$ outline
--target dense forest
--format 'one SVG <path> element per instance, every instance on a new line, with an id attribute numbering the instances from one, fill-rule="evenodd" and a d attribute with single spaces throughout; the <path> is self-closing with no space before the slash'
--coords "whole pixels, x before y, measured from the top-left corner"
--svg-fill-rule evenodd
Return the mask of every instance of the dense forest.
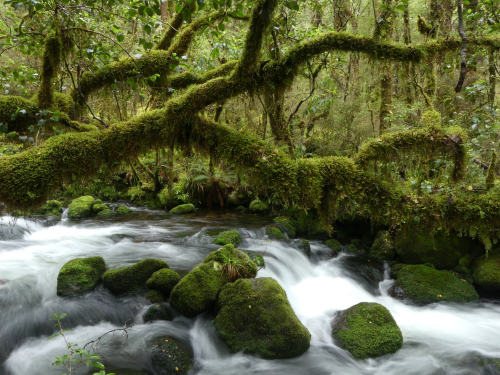
<path id="1" fill-rule="evenodd" d="M 0 0 L 0 257 L 6 260 L 0 271 L 0 374 L 305 374 L 472 374 L 500 374 L 500 343 L 492 334 L 500 328 L 500 115 L 499 111 L 500 43 L 500 0 L 93 0 Z M 413 329 L 416 313 L 425 329 Z M 54 344 L 42 344 L 52 334 Z"/>

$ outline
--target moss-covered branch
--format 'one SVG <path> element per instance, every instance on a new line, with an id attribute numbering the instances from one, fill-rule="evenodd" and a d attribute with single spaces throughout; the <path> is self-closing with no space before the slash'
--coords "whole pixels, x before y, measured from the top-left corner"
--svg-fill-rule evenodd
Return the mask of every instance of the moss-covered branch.
<path id="1" fill-rule="evenodd" d="M 185 13 L 191 13 L 193 9 L 191 8 L 185 8 L 175 15 L 171 23 L 167 25 L 168 29 L 167 30 L 160 41 L 155 47 L 155 49 L 160 50 L 168 50 L 170 47 L 174 39 L 182 25 L 184 21 L 184 17 Z"/>

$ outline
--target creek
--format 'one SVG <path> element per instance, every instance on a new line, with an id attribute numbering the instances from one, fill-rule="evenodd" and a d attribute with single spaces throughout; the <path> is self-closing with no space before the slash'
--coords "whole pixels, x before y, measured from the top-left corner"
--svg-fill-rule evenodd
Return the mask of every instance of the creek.
<path id="1" fill-rule="evenodd" d="M 53 313 L 68 313 L 62 324 L 69 329 L 68 340 L 81 346 L 109 331 L 131 323 L 126 336 L 119 332 L 105 336 L 95 349 L 109 367 L 151 370 L 148 340 L 160 335 L 170 335 L 190 343 L 193 350 L 194 364 L 190 373 L 221 375 L 279 374 L 338 375 L 373 374 L 387 375 L 494 374 L 494 370 L 481 364 L 484 357 L 500 358 L 500 304 L 486 300 L 465 304 L 440 303 L 423 306 L 414 306 L 392 298 L 387 292 L 393 282 L 389 277 L 387 266 L 342 253 L 334 258 L 326 256 L 327 248 L 319 241 L 311 241 L 312 255 L 308 257 L 299 248 L 297 240 L 275 241 L 267 238 L 264 228 L 270 219 L 250 215 L 226 213 L 206 213 L 184 216 L 174 216 L 157 211 L 136 209 L 123 219 L 110 221 L 88 220 L 75 223 L 65 219 L 51 224 L 5 216 L 0 219 L 0 375 L 60 375 L 64 370 L 52 365 L 55 357 L 66 352 L 62 337 L 48 338 L 55 332 L 54 323 L 51 319 Z M 274 277 L 286 291 L 291 304 L 299 318 L 312 334 L 310 350 L 300 357 L 286 360 L 266 360 L 239 353 L 231 355 L 215 334 L 211 317 L 204 313 L 193 320 L 178 315 L 171 321 L 160 321 L 144 324 L 141 316 L 150 304 L 143 296 L 114 297 L 101 287 L 80 298 L 61 298 L 56 295 L 57 272 L 65 262 L 77 257 L 102 256 L 110 269 L 132 264 L 146 258 L 164 259 L 172 269 L 184 274 L 204 259 L 208 253 L 219 247 L 211 243 L 216 230 L 236 229 L 243 235 L 243 242 L 237 247 L 263 254 L 266 265 L 257 275 Z M 403 333 L 404 345 L 397 353 L 375 359 L 355 360 L 332 341 L 331 322 L 336 312 L 363 301 L 380 303 L 389 309 Z"/>

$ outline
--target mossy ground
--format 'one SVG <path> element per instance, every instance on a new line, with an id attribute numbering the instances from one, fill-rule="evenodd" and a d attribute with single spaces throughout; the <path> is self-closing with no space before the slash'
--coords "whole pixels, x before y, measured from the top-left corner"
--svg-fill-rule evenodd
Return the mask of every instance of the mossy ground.
<path id="1" fill-rule="evenodd" d="M 103 285 L 113 293 L 117 295 L 137 291 L 146 287 L 146 283 L 153 273 L 163 268 L 168 268 L 168 264 L 162 260 L 154 259 L 145 259 L 131 266 L 128 266 L 113 270 L 106 271 L 103 276 Z"/>
<path id="2" fill-rule="evenodd" d="M 353 306 L 348 309 L 341 312 L 335 319 L 333 331 L 333 335 L 343 348 L 347 350 L 357 359 L 363 359 L 393 353 L 400 349 L 403 343 L 403 339 L 401 331 L 389 311 L 382 305 L 375 303 L 368 303 L 364 302 Z"/>
<path id="3" fill-rule="evenodd" d="M 479 296 L 473 287 L 466 281 L 455 276 L 452 272 L 443 270 L 437 270 L 431 267 L 424 265 L 408 265 L 401 268 L 398 273 L 396 285 L 402 290 L 405 297 L 417 303 L 423 304 L 442 301 L 459 302 L 467 302 L 477 300 Z"/>
<path id="4" fill-rule="evenodd" d="M 289 303 L 285 292 L 273 278 L 259 278 L 257 279 L 240 279 L 224 286 L 220 293 L 218 300 L 219 311 L 214 322 L 218 334 L 233 352 L 242 351 L 271 359 L 296 357 L 308 350 L 310 343 L 310 333 L 302 324 L 296 316 Z"/>
<path id="5" fill-rule="evenodd" d="M 57 280 L 57 295 L 67 297 L 80 295 L 88 292 L 94 289 L 101 280 L 101 278 L 106 269 L 106 265 L 102 257 L 91 257 L 89 258 L 77 258 L 65 263 L 59 272 Z"/>

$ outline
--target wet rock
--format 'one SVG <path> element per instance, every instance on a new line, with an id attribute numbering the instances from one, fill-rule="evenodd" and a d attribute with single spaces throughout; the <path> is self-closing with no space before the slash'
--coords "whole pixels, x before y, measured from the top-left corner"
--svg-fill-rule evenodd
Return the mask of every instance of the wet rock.
<path id="1" fill-rule="evenodd" d="M 169 268 L 163 268 L 153 273 L 146 283 L 146 286 L 150 289 L 156 290 L 162 293 L 163 296 L 168 297 L 171 291 L 175 286 L 179 282 L 180 278 L 179 274 L 175 271 Z"/>
<path id="2" fill-rule="evenodd" d="M 273 219 L 274 222 L 282 232 L 286 233 L 290 238 L 292 238 L 296 236 L 296 221 L 289 217 L 285 216 L 279 216 Z"/>
<path id="3" fill-rule="evenodd" d="M 153 273 L 163 268 L 168 268 L 168 264 L 162 260 L 154 259 L 146 259 L 131 266 L 126 266 L 118 269 L 106 271 L 103 276 L 103 285 L 114 294 L 122 294 L 139 290 L 145 288 L 147 280 L 150 278 Z"/>
<path id="4" fill-rule="evenodd" d="M 179 205 L 171 209 L 169 212 L 173 214 L 184 214 L 193 213 L 196 209 L 194 205 L 190 203 L 185 204 Z"/>
<path id="5" fill-rule="evenodd" d="M 311 246 L 309 241 L 305 239 L 299 239 L 301 240 L 296 240 L 297 246 L 297 247 L 302 253 L 308 257 L 310 257 L 312 253 L 311 252 Z"/>
<path id="6" fill-rule="evenodd" d="M 491 255 L 488 257 L 483 256 L 475 263 L 473 271 L 473 275 L 474 283 L 483 291 L 494 296 L 500 296 L 500 254 L 495 255 Z"/>
<path id="7" fill-rule="evenodd" d="M 186 344 L 175 338 L 167 336 L 164 336 L 153 339 L 151 344 L 152 348 L 152 366 L 156 375 L 172 375 L 174 374 L 183 375 L 187 374 L 192 365 L 192 351 Z"/>
<path id="8" fill-rule="evenodd" d="M 266 227 L 266 233 L 270 239 L 282 240 L 286 239 L 286 237 L 278 227 L 279 226 L 274 225 L 270 225 Z"/>
<path id="9" fill-rule="evenodd" d="M 397 279 L 392 293 L 398 297 L 407 298 L 417 303 L 424 304 L 442 301 L 459 302 L 467 302 L 477 300 L 479 297 L 473 286 L 466 281 L 455 276 L 452 272 L 443 270 L 437 270 L 431 267 L 424 265 L 408 265 L 401 268 L 397 274 Z"/>
<path id="10" fill-rule="evenodd" d="M 227 230 L 229 231 L 224 231 L 218 234 L 216 238 L 213 242 L 215 244 L 223 246 L 229 244 L 233 244 L 231 245 L 237 246 L 241 243 L 242 239 L 241 235 L 240 234 L 237 230 Z"/>
<path id="11" fill-rule="evenodd" d="M 59 272 L 57 280 L 57 295 L 66 297 L 71 296 L 76 296 L 84 294 L 94 289 L 98 285 L 101 280 L 102 276 L 106 269 L 106 265 L 102 257 L 90 257 L 88 258 L 77 258 L 65 263 Z"/>
<path id="12" fill-rule="evenodd" d="M 352 277 L 356 279 L 373 293 L 377 293 L 379 289 L 379 283 L 384 280 L 384 266 L 382 262 L 367 256 L 345 256 L 340 259 L 338 263 L 342 264 L 343 268 L 349 271 Z"/>
<path id="13" fill-rule="evenodd" d="M 240 279 L 223 287 L 218 298 L 218 305 L 219 311 L 215 319 L 215 327 L 218 334 L 232 352 L 242 351 L 261 356 L 268 359 L 289 358 L 301 355 L 309 349 L 311 335 L 307 329 L 296 316 L 288 301 L 286 294 L 277 281 L 271 278 L 260 278 L 256 279 Z"/>
<path id="14" fill-rule="evenodd" d="M 154 321 L 159 320 L 163 320 L 170 321 L 174 318 L 174 314 L 166 304 L 155 304 L 150 306 L 143 316 L 143 319 L 145 323 Z"/>
<path id="15" fill-rule="evenodd" d="M 325 245 L 332 251 L 331 254 L 331 256 L 337 256 L 340 251 L 341 251 L 343 247 L 341 243 L 338 240 L 334 239 L 330 239 L 326 241 L 325 240 Z"/>
<path id="16" fill-rule="evenodd" d="M 95 201 L 94 197 L 90 196 L 84 196 L 77 198 L 72 201 L 68 208 L 68 217 L 73 220 L 87 218 L 93 216 L 94 212 L 93 211 L 93 205 Z"/>
<path id="17" fill-rule="evenodd" d="M 337 314 L 334 320 L 332 333 L 335 340 L 339 343 L 341 347 L 349 351 L 356 359 L 364 359 L 394 353 L 402 347 L 403 341 L 402 333 L 391 314 L 384 306 L 376 303 L 371 303 L 363 302 L 349 308 Z"/>
<path id="18" fill-rule="evenodd" d="M 170 302 L 173 307 L 185 316 L 192 317 L 210 309 L 214 304 L 220 290 L 225 284 L 238 278 L 251 277 L 255 277 L 257 270 L 257 266 L 246 254 L 229 244 L 216 251 L 209 254 L 202 263 L 198 265 L 181 279 L 173 289 L 170 296 Z"/>

